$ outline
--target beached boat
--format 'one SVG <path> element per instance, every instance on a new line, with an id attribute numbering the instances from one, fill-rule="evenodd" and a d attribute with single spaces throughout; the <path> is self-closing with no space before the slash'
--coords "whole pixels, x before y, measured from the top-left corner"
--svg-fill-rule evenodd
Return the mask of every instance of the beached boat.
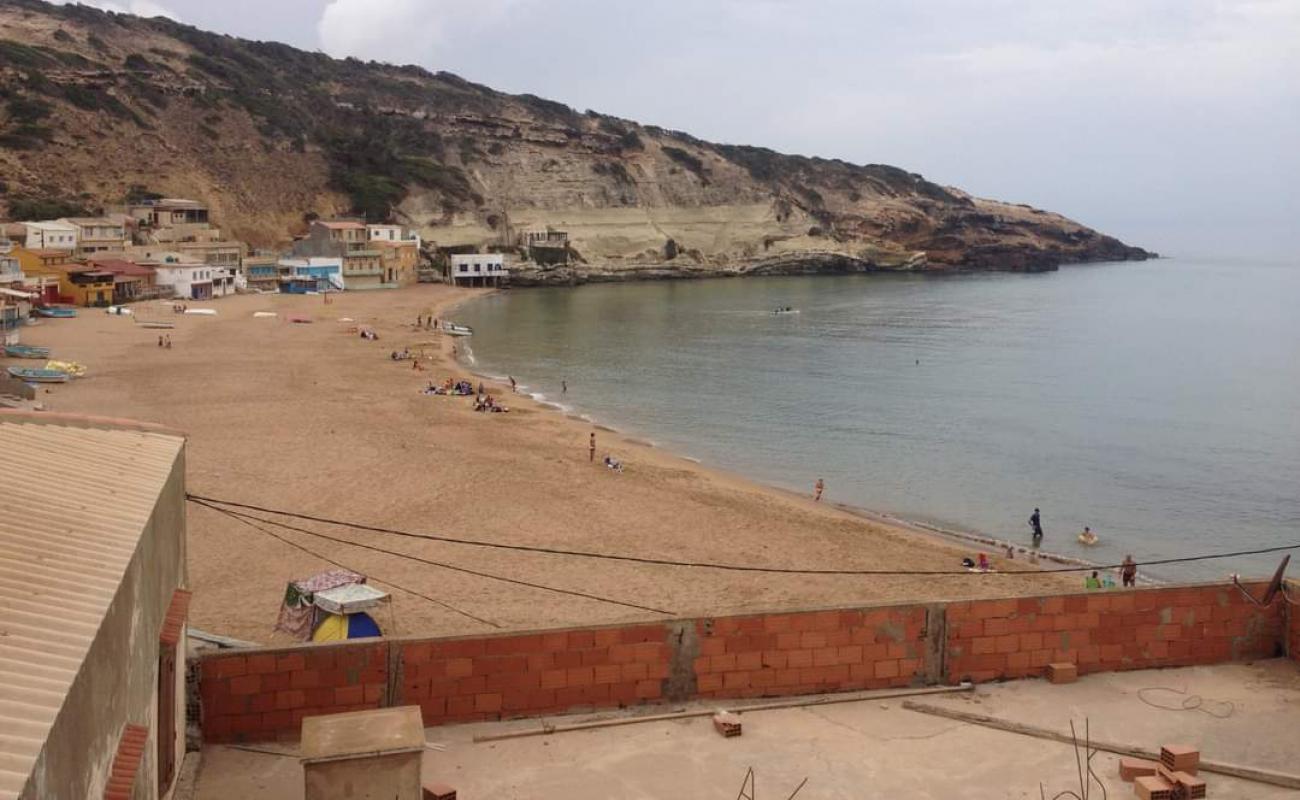
<path id="1" fill-rule="evenodd" d="M 13 377 L 22 381 L 40 383 L 64 383 L 70 380 L 71 376 L 67 373 L 55 370 L 14 367 L 8 367 L 7 372 Z"/>
<path id="2" fill-rule="evenodd" d="M 209 308 L 194 308 L 184 310 L 184 315 L 211 316 L 217 315 L 217 310 Z"/>
<path id="3" fill-rule="evenodd" d="M 450 322 L 444 321 L 439 324 L 443 332 L 452 336 L 469 336 L 473 334 L 472 327 L 460 325 Z"/>
<path id="4" fill-rule="evenodd" d="M 37 307 L 33 312 L 39 316 L 50 318 L 71 318 L 77 316 L 77 311 L 73 308 L 50 306 L 52 307 Z"/>
<path id="5" fill-rule="evenodd" d="M 152 321 L 143 321 L 137 319 L 136 323 L 139 327 L 149 329 L 172 329 L 176 326 L 174 322 Z"/>
<path id="6" fill-rule="evenodd" d="M 9 357 L 15 358 L 38 359 L 47 359 L 50 354 L 49 348 L 17 344 L 15 345 L 6 345 L 4 348 L 4 354 Z"/>

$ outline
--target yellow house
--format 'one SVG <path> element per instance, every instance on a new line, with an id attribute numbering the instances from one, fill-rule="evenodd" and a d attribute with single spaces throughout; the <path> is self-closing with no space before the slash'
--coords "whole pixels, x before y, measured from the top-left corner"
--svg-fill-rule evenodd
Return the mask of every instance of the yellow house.
<path id="1" fill-rule="evenodd" d="M 18 247 L 13 249 L 12 255 L 18 260 L 25 275 L 36 277 L 47 277 L 57 279 L 58 283 L 57 295 L 51 296 L 52 292 L 46 291 L 42 299 L 46 302 L 56 302 L 87 306 L 107 306 L 113 303 L 114 273 L 72 261 L 70 252 L 62 250 L 46 250 Z"/>

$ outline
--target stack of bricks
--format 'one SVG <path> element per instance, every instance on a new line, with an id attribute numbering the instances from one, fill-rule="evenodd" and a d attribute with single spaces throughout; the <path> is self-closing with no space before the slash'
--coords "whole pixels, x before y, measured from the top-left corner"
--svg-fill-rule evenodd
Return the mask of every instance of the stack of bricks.
<path id="1" fill-rule="evenodd" d="M 371 641 L 367 643 L 343 643 L 244 652 L 229 651 L 206 657 L 201 661 L 202 732 L 206 742 L 237 742 L 297 739 L 303 717 L 385 707 L 388 703 L 388 644 Z"/>
<path id="2" fill-rule="evenodd" d="M 836 610 L 699 620 L 695 625 L 699 651 L 693 666 L 699 698 L 724 698 L 778 696 L 909 686 L 925 675 L 924 640 L 927 612 L 924 607 L 904 606 L 870 610 Z"/>
<path id="3" fill-rule="evenodd" d="M 1081 673 L 1214 663 L 1273 656 L 1281 632 L 1282 618 L 1280 603 L 1264 611 L 1249 603 L 1234 587 L 1208 585 L 1019 599 L 979 600 L 949 604 L 947 612 L 948 678 L 952 683 L 967 677 L 977 682 L 1042 675 L 1049 662 L 1075 663 Z"/>
<path id="4" fill-rule="evenodd" d="M 135 796 L 135 788 L 136 778 L 148 738 L 148 727 L 128 723 L 121 734 L 104 793 L 104 800 L 129 800 Z"/>
<path id="5" fill-rule="evenodd" d="M 401 703 L 420 706 L 425 725 L 555 713 L 580 708 L 619 707 L 660 700 L 671 660 L 667 628 L 661 624 L 492 637 L 394 643 L 400 655 L 396 685 Z"/>
<path id="6" fill-rule="evenodd" d="M 1161 748 L 1160 761 L 1155 762 L 1132 758 L 1123 758 L 1120 762 L 1120 777 L 1126 781 L 1133 781 L 1136 795 L 1143 800 L 1199 800 L 1206 797 L 1206 782 L 1196 775 L 1199 767 L 1200 754 L 1196 748 L 1183 745 L 1165 745 Z"/>

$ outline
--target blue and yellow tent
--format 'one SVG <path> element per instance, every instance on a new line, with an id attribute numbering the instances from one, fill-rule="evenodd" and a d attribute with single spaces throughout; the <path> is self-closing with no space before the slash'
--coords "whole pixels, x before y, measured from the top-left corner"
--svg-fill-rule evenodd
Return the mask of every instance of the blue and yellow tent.
<path id="1" fill-rule="evenodd" d="M 313 641 L 320 642 L 381 636 L 382 632 L 376 622 L 366 612 L 358 612 L 346 615 L 332 614 L 325 615 L 317 626 L 312 636 Z"/>

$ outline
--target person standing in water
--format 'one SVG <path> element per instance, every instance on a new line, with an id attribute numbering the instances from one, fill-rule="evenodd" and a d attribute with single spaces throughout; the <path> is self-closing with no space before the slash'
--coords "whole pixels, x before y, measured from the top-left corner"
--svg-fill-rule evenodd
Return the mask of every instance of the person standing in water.
<path id="1" fill-rule="evenodd" d="M 594 455 L 596 451 L 596 435 L 594 431 L 590 433 L 589 444 L 589 461 L 594 463 Z"/>
<path id="2" fill-rule="evenodd" d="M 512 392 L 513 393 L 517 392 L 517 382 L 512 376 L 508 376 L 508 379 L 511 386 Z"/>
<path id="3" fill-rule="evenodd" d="M 1131 554 L 1125 556 L 1121 566 L 1121 573 L 1122 585 L 1125 587 L 1135 587 L 1136 582 L 1137 566 Z"/>
<path id="4" fill-rule="evenodd" d="M 562 385 L 562 394 L 567 394 L 567 380 L 562 379 L 561 383 Z"/>
<path id="5" fill-rule="evenodd" d="M 1032 530 L 1033 546 L 1039 546 L 1043 537 L 1043 531 L 1041 522 L 1040 509 L 1036 507 L 1033 513 L 1029 519 L 1029 524 Z"/>
<path id="6" fill-rule="evenodd" d="M 818 478 L 814 487 L 814 501 L 820 501 L 824 490 L 824 481 L 822 478 Z"/>

